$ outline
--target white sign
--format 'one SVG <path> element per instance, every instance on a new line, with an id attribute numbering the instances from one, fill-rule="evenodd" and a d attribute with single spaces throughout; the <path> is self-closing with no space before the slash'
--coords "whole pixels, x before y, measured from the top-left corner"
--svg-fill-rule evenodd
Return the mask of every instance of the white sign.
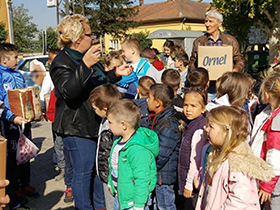
<path id="1" fill-rule="evenodd" d="M 56 7 L 57 0 L 47 0 L 47 7 Z"/>

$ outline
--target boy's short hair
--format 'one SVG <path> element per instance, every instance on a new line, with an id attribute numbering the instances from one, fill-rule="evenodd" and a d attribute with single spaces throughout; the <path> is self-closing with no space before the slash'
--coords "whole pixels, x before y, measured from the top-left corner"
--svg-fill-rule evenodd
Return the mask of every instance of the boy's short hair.
<path id="1" fill-rule="evenodd" d="M 19 50 L 19 48 L 13 44 L 9 43 L 2 43 L 4 44 L 0 44 L 0 60 L 3 57 L 7 56 L 10 52 L 18 52 Z"/>
<path id="2" fill-rule="evenodd" d="M 127 122 L 130 126 L 136 128 L 138 125 L 140 121 L 141 117 L 141 112 L 138 106 L 132 101 L 128 99 L 121 99 L 123 100 L 119 100 L 114 103 L 112 103 L 106 113 L 107 116 L 111 114 L 112 115 L 113 115 L 115 120 L 119 122 L 123 121 Z"/>
<path id="3" fill-rule="evenodd" d="M 107 108 L 113 103 L 116 101 L 120 100 L 122 97 L 121 93 L 120 93 L 115 85 L 109 84 L 103 84 L 93 89 L 90 94 L 89 99 L 90 103 L 93 104 L 101 110 L 105 108 Z"/>
<path id="4" fill-rule="evenodd" d="M 180 86 L 181 78 L 179 71 L 174 69 L 168 69 L 164 71 L 161 77 L 161 81 L 162 83 L 167 85 L 171 87 L 174 90 L 172 91 L 177 91 Z"/>
<path id="5" fill-rule="evenodd" d="M 53 54 L 58 54 L 61 50 L 57 48 L 52 48 L 54 49 L 50 49 L 49 48 L 48 53 Z"/>
<path id="6" fill-rule="evenodd" d="M 121 43 L 121 45 L 124 45 L 128 47 L 129 48 L 135 48 L 139 53 L 143 50 L 142 49 L 139 39 L 138 41 L 138 38 L 131 36 L 127 36 Z"/>
<path id="7" fill-rule="evenodd" d="M 172 101 L 174 97 L 174 93 L 173 89 L 169 86 L 165 84 L 155 84 L 150 87 L 150 92 L 153 96 L 155 100 L 160 100 L 162 102 L 163 106 L 163 107 L 167 107 L 167 106 L 171 105 Z"/>
<path id="8" fill-rule="evenodd" d="M 157 57 L 156 52 L 151 48 L 147 47 L 143 49 L 141 53 L 141 57 L 147 58 L 150 59 L 156 59 Z"/>
<path id="9" fill-rule="evenodd" d="M 123 55 L 122 56 L 123 51 L 121 50 L 117 50 L 115 51 L 111 51 L 105 56 L 104 61 L 103 61 L 105 65 L 110 66 L 112 59 L 120 59 L 124 61 L 125 59 Z"/>
<path id="10" fill-rule="evenodd" d="M 140 78 L 138 84 L 139 93 L 143 96 L 147 96 L 149 95 L 150 87 L 154 84 L 156 83 L 154 79 L 152 77 L 146 76 L 144 76 Z"/>
<path id="11" fill-rule="evenodd" d="M 185 53 L 178 53 L 180 54 L 176 54 L 175 57 L 178 61 L 182 61 L 184 66 L 186 66 L 184 67 L 188 66 L 189 62 L 189 58 L 187 54 Z"/>
<path id="12" fill-rule="evenodd" d="M 202 67 L 200 67 L 196 69 L 189 72 L 187 76 L 188 82 L 189 80 L 190 87 L 202 87 L 200 88 L 205 89 L 209 80 L 209 75 L 208 71 L 204 68 Z"/>

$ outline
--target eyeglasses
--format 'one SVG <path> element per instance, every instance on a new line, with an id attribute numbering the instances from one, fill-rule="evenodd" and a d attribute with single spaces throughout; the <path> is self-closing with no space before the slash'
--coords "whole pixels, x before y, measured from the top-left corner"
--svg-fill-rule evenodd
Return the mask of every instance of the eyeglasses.
<path id="1" fill-rule="evenodd" d="M 84 35 L 89 37 L 95 39 L 95 37 L 94 33 L 89 33 L 91 34 L 84 34 Z"/>

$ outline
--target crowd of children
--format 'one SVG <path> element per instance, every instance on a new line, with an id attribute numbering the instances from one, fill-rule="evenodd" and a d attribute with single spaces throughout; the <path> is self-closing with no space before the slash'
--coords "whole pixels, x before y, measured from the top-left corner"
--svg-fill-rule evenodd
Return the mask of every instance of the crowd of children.
<path id="1" fill-rule="evenodd" d="M 280 156 L 280 74 L 274 74 L 264 79 L 258 94 L 260 101 L 267 106 L 263 109 L 252 109 L 252 103 L 257 97 L 253 92 L 253 79 L 244 73 L 230 71 L 223 74 L 216 82 L 216 99 L 208 101 L 209 76 L 207 70 L 201 67 L 188 72 L 188 55 L 170 41 L 166 41 L 164 45 L 166 60 L 161 63 L 154 49 L 147 48 L 142 51 L 138 39 L 129 37 L 122 42 L 122 50 L 109 52 L 103 62 L 105 70 L 110 70 L 128 62 L 133 68 L 133 72 L 114 84 L 104 84 L 96 87 L 90 92 L 89 100 L 95 113 L 102 118 L 98 134 L 96 157 L 96 173 L 94 180 L 94 186 L 97 192 L 100 206 L 94 206 L 95 209 L 157 209 L 161 210 L 172 209 L 218 210 L 223 209 L 278 209 L 280 205 L 280 165 L 277 160 Z M 14 173 L 20 170 L 28 172 L 29 168 L 24 168 L 15 164 L 14 145 L 19 137 L 14 135 L 18 125 L 23 119 L 10 113 L 6 90 L 25 87 L 24 78 L 13 71 L 17 63 L 17 49 L 12 45 L 0 45 L 0 73 L 2 84 L 0 100 L 5 104 L 1 118 L 1 132 L 8 140 L 8 162 L 7 177 L 10 182 L 7 191 L 11 200 L 10 205 L 11 209 L 16 209 L 23 204 L 15 194 L 18 189 L 28 194 L 29 180 L 18 176 L 24 173 Z M 71 190 L 71 178 L 75 173 L 67 174 L 71 167 L 71 161 L 64 149 L 60 170 L 64 173 L 67 190 Z M 58 156 L 63 149 L 63 142 L 56 142 L 56 152 Z M 15 82 L 4 82 L 13 75 Z M 50 107 L 54 111 L 55 100 Z M 30 193 L 36 193 L 34 189 Z"/>

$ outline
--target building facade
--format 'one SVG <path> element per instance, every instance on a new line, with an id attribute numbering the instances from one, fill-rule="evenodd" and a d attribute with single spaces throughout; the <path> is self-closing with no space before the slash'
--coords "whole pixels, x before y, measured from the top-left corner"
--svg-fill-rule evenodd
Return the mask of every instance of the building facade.
<path id="1" fill-rule="evenodd" d="M 151 33 L 159 29 L 180 30 L 205 31 L 204 20 L 207 9 L 211 7 L 209 3 L 205 3 L 186 0 L 168 0 L 167 2 L 163 2 L 150 4 L 144 4 L 139 7 L 139 13 L 132 20 L 142 23 L 139 27 L 135 28 L 129 30 L 128 33 L 137 33 L 142 31 Z M 115 39 L 109 35 L 105 35 L 105 49 L 107 50 L 111 47 L 117 50 L 120 48 L 120 41 Z M 153 45 L 151 46 L 156 48 L 160 51 L 163 51 L 163 44 L 165 40 L 161 39 L 153 39 L 152 41 Z"/>

